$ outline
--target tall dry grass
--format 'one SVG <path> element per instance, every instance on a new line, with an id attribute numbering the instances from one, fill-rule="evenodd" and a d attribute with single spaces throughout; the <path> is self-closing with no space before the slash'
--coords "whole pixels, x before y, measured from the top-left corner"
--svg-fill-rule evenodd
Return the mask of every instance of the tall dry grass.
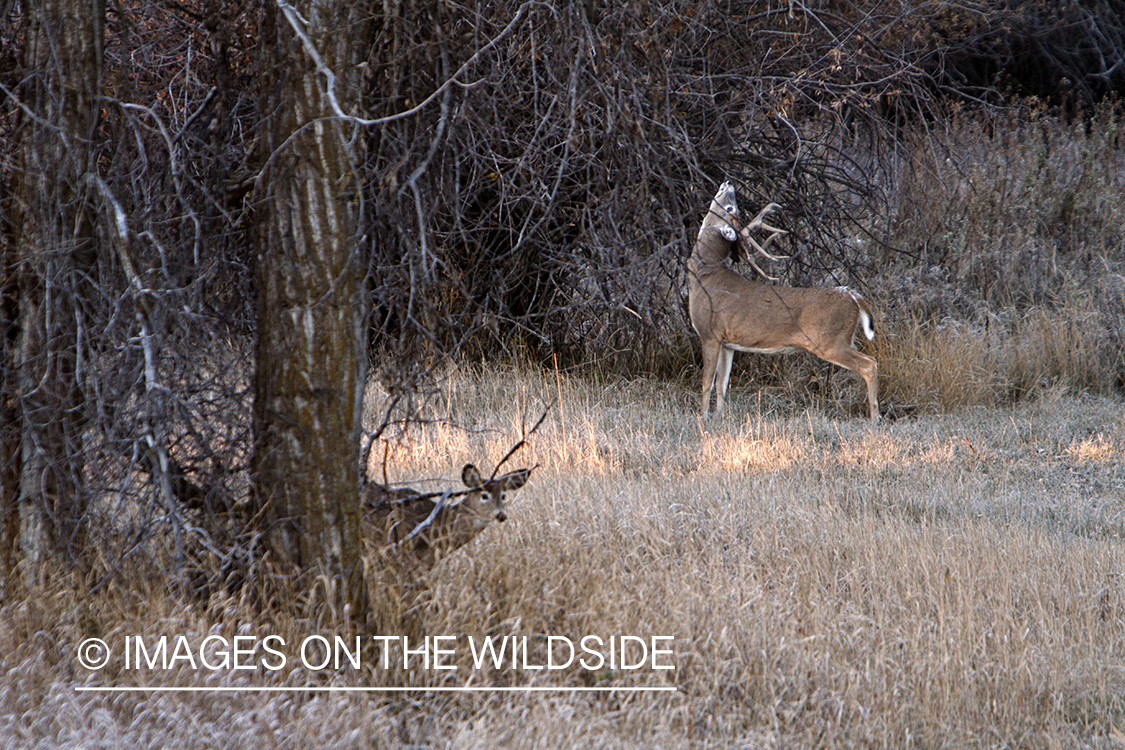
<path id="1" fill-rule="evenodd" d="M 876 347 L 889 403 L 941 412 L 969 405 L 1002 405 L 1057 390 L 1072 394 L 1120 394 L 1125 386 L 1125 144 L 1121 107 L 1104 105 L 1084 120 L 1066 123 L 1032 100 L 1020 108 L 991 112 L 967 111 L 921 129 L 910 139 L 911 167 L 900 174 L 894 204 L 880 238 L 900 252 L 884 254 L 877 276 L 864 281 L 877 305 L 883 334 Z"/>
<path id="2" fill-rule="evenodd" d="M 75 663 L 74 646 L 88 635 L 119 643 L 126 635 L 278 633 L 292 641 L 337 625 L 301 619 L 304 608 L 278 606 L 266 617 L 235 600 L 214 599 L 208 607 L 183 601 L 153 581 L 137 580 L 86 596 L 61 583 L 0 607 L 0 745 L 28 747 L 697 747 L 1115 747 L 1125 723 L 1125 413 L 1117 400 L 1043 392 L 1038 399 L 1007 408 L 965 407 L 953 416 L 922 416 L 873 427 L 862 420 L 833 420 L 813 410 L 782 416 L 762 413 L 745 397 L 722 420 L 700 424 L 694 390 L 644 380 L 595 382 L 546 372 L 450 371 L 442 397 L 428 411 L 434 421 L 388 448 L 387 470 L 393 480 L 452 480 L 466 459 L 492 467 L 549 402 L 558 403 L 515 460 L 540 466 L 512 503 L 510 518 L 434 569 L 426 588 L 402 606 L 426 634 L 530 636 L 532 663 L 543 663 L 545 636 L 673 635 L 675 671 L 473 669 L 462 649 L 453 672 L 382 670 L 319 672 L 85 671 Z M 674 685 L 675 693 L 563 694 L 80 694 L 76 685 L 450 685 L 474 684 L 555 686 Z"/>
<path id="3" fill-rule="evenodd" d="M 970 406 L 999 405 L 1037 399 L 1047 393 L 1090 394 L 1112 394 L 1120 392 L 1125 365 L 1125 355 L 1115 342 L 1105 315 L 1081 300 L 1071 300 L 1053 309 L 1038 307 L 1023 312 L 1012 310 L 992 314 L 979 323 L 951 318 L 925 321 L 915 318 L 891 326 L 891 331 L 882 331 L 871 349 L 880 366 L 881 394 L 893 413 L 908 407 L 942 414 Z"/>

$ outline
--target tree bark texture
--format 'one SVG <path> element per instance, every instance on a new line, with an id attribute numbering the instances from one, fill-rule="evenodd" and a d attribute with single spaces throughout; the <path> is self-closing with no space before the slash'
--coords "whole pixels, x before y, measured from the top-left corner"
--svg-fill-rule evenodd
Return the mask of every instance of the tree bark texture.
<path id="1" fill-rule="evenodd" d="M 337 588 L 336 598 L 358 617 L 367 610 L 361 556 L 358 452 L 362 386 L 364 296 L 357 237 L 359 198 L 352 126 L 333 117 L 326 99 L 326 80 L 282 11 L 270 3 L 261 41 L 270 66 L 261 99 L 268 125 L 257 240 L 258 322 L 254 416 L 255 442 L 253 465 L 256 499 L 270 521 L 269 544 L 276 557 L 313 575 L 326 574 Z M 353 79 L 360 39 L 355 19 L 361 15 L 349 1 L 308 0 L 294 4 L 295 18 L 326 66 L 337 74 L 336 91 L 342 106 L 355 101 Z"/>
<path id="2" fill-rule="evenodd" d="M 4 563 L 10 567 L 17 551 L 34 564 L 44 562 L 52 552 L 71 562 L 79 558 L 84 548 L 86 506 L 83 439 L 86 405 L 82 382 L 84 359 L 96 334 L 85 327 L 84 296 L 91 293 L 97 258 L 95 219 L 88 202 L 98 123 L 105 9 L 102 0 L 44 0 L 25 5 L 26 42 L 24 64 L 27 75 L 18 92 L 21 123 L 11 194 L 5 197 L 9 236 L 4 255 L 2 320 L 5 363 L 3 387 L 3 440 L 0 449 L 0 499 L 4 515 Z"/>

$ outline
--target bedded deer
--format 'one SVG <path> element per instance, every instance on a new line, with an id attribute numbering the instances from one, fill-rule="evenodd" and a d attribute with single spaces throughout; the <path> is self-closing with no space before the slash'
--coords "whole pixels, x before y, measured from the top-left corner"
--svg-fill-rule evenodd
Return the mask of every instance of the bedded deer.
<path id="1" fill-rule="evenodd" d="M 763 223 L 764 216 L 779 205 L 771 203 L 740 230 L 735 188 L 729 181 L 722 183 L 704 218 L 688 266 L 689 306 L 691 322 L 702 343 L 703 369 L 702 414 L 708 416 L 712 386 L 716 397 L 716 415 L 723 410 L 734 352 L 783 353 L 804 349 L 822 359 L 858 373 L 865 380 L 871 421 L 879 420 L 877 361 L 856 351 L 852 342 L 858 325 L 868 339 L 874 339 L 871 307 L 861 295 L 845 287 L 792 288 L 746 279 L 725 264 L 735 246 L 742 245 L 751 264 L 763 277 L 770 278 L 753 261 L 755 251 L 774 261 L 779 259 L 765 251 L 765 246 L 784 231 Z M 772 233 L 761 245 L 752 238 L 750 232 L 760 228 Z"/>
<path id="2" fill-rule="evenodd" d="M 486 480 L 474 465 L 466 464 L 462 470 L 462 480 L 468 490 L 422 493 L 406 488 L 392 488 L 376 483 L 368 483 L 364 489 L 363 534 L 382 554 L 416 562 L 427 568 L 434 565 L 448 554 L 470 542 L 494 520 L 506 521 L 505 502 L 507 493 L 521 488 L 527 481 L 532 469 L 526 468 Z"/>

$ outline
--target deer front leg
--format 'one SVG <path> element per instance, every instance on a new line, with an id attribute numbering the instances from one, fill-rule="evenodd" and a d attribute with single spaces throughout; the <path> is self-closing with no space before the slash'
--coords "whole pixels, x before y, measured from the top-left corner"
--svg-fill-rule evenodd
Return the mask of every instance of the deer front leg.
<path id="1" fill-rule="evenodd" d="M 702 396 L 701 411 L 704 418 L 708 416 L 710 405 L 712 387 L 715 382 L 716 372 L 722 349 L 721 345 L 714 339 L 703 339 L 702 344 L 703 370 L 702 383 Z M 718 406 L 721 408 L 721 398 Z"/>
<path id="2" fill-rule="evenodd" d="M 721 414 L 724 408 L 726 395 L 732 366 L 733 356 L 733 350 L 726 347 L 720 346 L 715 376 L 716 404 L 715 415 Z"/>

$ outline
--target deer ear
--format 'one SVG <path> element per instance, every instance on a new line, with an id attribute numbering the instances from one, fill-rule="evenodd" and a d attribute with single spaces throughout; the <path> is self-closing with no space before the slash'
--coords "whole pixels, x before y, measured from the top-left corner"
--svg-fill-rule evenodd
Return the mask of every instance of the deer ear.
<path id="1" fill-rule="evenodd" d="M 729 242 L 733 242 L 738 239 L 738 233 L 732 226 L 725 224 L 718 228 L 718 230 L 723 237 Z"/>
<path id="2" fill-rule="evenodd" d="M 528 480 L 531 470 L 529 469 L 522 469 L 508 475 L 506 479 L 505 486 L 505 490 L 515 490 L 521 488 Z"/>
<path id="3" fill-rule="evenodd" d="M 479 471 L 473 464 L 466 464 L 462 470 L 462 481 L 467 487 L 474 488 L 481 486 L 483 484 L 483 480 Z"/>

